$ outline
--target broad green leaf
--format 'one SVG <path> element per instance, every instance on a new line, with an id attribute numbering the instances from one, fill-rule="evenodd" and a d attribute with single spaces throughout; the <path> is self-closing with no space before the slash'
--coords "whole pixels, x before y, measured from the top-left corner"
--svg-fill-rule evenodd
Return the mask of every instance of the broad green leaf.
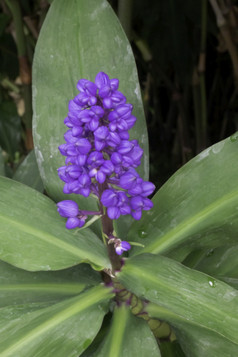
<path id="1" fill-rule="evenodd" d="M 110 267 L 110 264 L 105 247 L 98 237 L 89 229 L 70 231 L 65 228 L 65 219 L 58 214 L 55 203 L 47 197 L 36 191 L 16 181 L 1 177 L 0 184 L 0 259 L 18 267 L 28 270 L 57 270 L 66 268 L 82 262 L 88 262 L 102 268 Z"/>
<path id="2" fill-rule="evenodd" d="M 108 308 L 108 303 L 112 293 L 109 289 L 102 286 L 98 286 L 90 289 L 77 296 L 47 307 L 34 311 L 28 313 L 26 305 L 24 309 L 14 306 L 0 309 L 0 320 L 1 338 L 0 353 L 1 357 L 11 357 L 16 356 L 20 357 L 31 356 L 43 357 L 47 356 L 68 357 L 77 357 L 91 343 L 101 326 L 102 320 Z"/>
<path id="3" fill-rule="evenodd" d="M 190 268 L 196 268 L 199 262 L 203 259 L 205 255 L 209 254 L 210 251 L 212 251 L 212 249 L 205 248 L 201 249 L 197 248 L 199 249 L 196 249 L 191 252 L 184 258 L 186 259 L 181 260 L 182 264 L 189 267 Z M 173 259 L 169 253 L 168 257 Z M 213 275 L 213 273 L 210 274 Z M 172 252 L 173 254 L 173 251 Z"/>
<path id="4" fill-rule="evenodd" d="M 91 344 L 89 346 L 80 356 L 81 357 L 92 357 L 93 355 L 98 349 L 104 339 L 109 332 L 111 320 L 113 315 L 111 311 L 109 311 L 105 316 L 101 327 L 98 333 Z"/>
<path id="5" fill-rule="evenodd" d="M 40 192 L 44 192 L 44 187 L 40 176 L 39 171 L 36 160 L 34 151 L 31 151 L 19 166 L 13 176 L 13 179 L 29 186 L 35 189 Z"/>
<path id="6" fill-rule="evenodd" d="M 187 267 L 166 257 L 148 254 L 144 254 L 132 258 L 128 260 L 122 270 L 117 276 L 119 280 L 125 287 L 140 297 L 146 299 L 159 305 L 180 316 L 193 324 L 213 331 L 238 344 L 238 337 L 237 333 L 238 323 L 238 291 L 226 284 L 207 275 Z"/>
<path id="7" fill-rule="evenodd" d="M 238 287 L 238 264 L 237 259 L 238 249 L 238 245 L 234 246 L 223 246 L 216 249 L 211 249 L 206 252 L 203 257 L 196 265 L 196 269 L 206 273 L 212 275 L 220 280 L 224 281 L 237 289 Z"/>
<path id="8" fill-rule="evenodd" d="M 185 165 L 172 176 L 158 192 L 153 198 L 154 206 L 152 210 L 144 213 L 141 221 L 136 223 L 131 227 L 128 240 L 135 240 L 145 245 L 145 248 L 141 249 L 135 248 L 134 253 L 144 252 L 153 253 L 166 253 L 183 245 L 190 246 L 192 250 L 196 247 L 213 247 L 237 243 L 238 219 L 238 188 L 237 184 L 238 180 L 238 167 L 237 163 L 238 151 L 238 133 L 231 137 L 212 146 L 204 151 Z"/>
<path id="9" fill-rule="evenodd" d="M 229 276 L 238 278 L 238 263 L 237 259 L 238 253 L 238 245 L 230 247 L 231 246 L 223 246 L 216 249 L 212 249 L 208 251 L 204 258 L 203 258 L 199 264 L 197 264 L 196 269 L 206 272 L 207 274 L 211 274 Z"/>
<path id="10" fill-rule="evenodd" d="M 60 200 L 66 196 L 62 194 L 63 183 L 57 175 L 57 168 L 64 165 L 64 159 L 58 151 L 58 146 L 64 142 L 63 135 L 67 129 L 63 122 L 68 112 L 68 101 L 74 97 L 78 92 L 76 88 L 77 81 L 82 77 L 93 81 L 98 71 L 104 71 L 112 78 L 118 78 L 120 82 L 119 89 L 127 96 L 128 102 L 133 104 L 134 108 L 133 114 L 139 119 L 131 132 L 131 137 L 140 140 L 140 144 L 144 150 L 144 159 L 140 170 L 144 177 L 148 177 L 148 156 L 147 133 L 140 91 L 134 57 L 129 43 L 115 14 L 106 0 L 55 0 L 51 6 L 43 26 L 36 46 L 33 69 L 33 107 L 34 111 L 33 130 L 36 156 L 42 179 L 45 187 L 50 196 L 55 200 Z M 96 207 L 93 199 L 86 199 L 80 195 L 74 196 L 84 209 Z"/>
<path id="11" fill-rule="evenodd" d="M 134 316 L 126 305 L 123 305 L 119 307 L 115 307 L 111 326 L 108 334 L 100 347 L 92 357 L 122 357 L 126 356 L 135 357 L 155 357 L 153 356 L 160 357 L 160 352 L 157 343 L 147 323 L 142 319 Z"/>
<path id="12" fill-rule="evenodd" d="M 100 278 L 99 274 L 92 270 L 90 266 L 86 264 L 81 264 L 75 267 L 63 270 L 51 272 L 29 272 L 15 267 L 0 261 L 0 307 L 16 304 L 22 304 L 40 302 L 55 301 L 64 299 L 78 294 L 88 286 L 100 283 Z"/>
<path id="13" fill-rule="evenodd" d="M 162 307 L 152 303 L 153 304 L 149 303 L 146 309 L 151 317 L 156 317 L 168 321 L 173 327 L 175 331 L 177 337 L 180 344 L 187 356 L 196 357 L 215 357 L 232 357 L 237 355 L 238 348 L 237 344 L 233 343 L 229 340 L 209 329 L 202 328 L 181 317 Z M 167 353 L 165 356 L 167 357 Z"/>

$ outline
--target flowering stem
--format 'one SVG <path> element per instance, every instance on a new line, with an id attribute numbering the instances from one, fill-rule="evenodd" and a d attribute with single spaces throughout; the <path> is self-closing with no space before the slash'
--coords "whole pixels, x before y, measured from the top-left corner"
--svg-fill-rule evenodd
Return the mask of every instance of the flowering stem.
<path id="1" fill-rule="evenodd" d="M 108 251 L 108 255 L 112 265 L 112 269 L 114 273 L 116 270 L 120 270 L 121 266 L 120 258 L 116 253 L 114 246 L 112 244 L 108 244 L 108 240 L 106 240 L 107 249 Z M 111 236 L 113 233 L 113 221 L 108 217 L 106 213 L 105 212 L 102 216 L 102 223 L 103 233 L 107 236 Z M 99 197 L 101 197 L 102 192 L 107 188 L 107 184 L 105 183 L 103 184 L 99 184 Z M 100 201 L 100 210 L 103 210 L 103 207 Z"/>
<path id="2" fill-rule="evenodd" d="M 120 270 L 121 266 L 120 258 L 119 255 L 116 254 L 114 246 L 112 244 L 108 244 L 108 239 L 106 242 L 108 251 L 108 255 L 112 265 L 113 271 L 114 273 L 116 270 Z M 104 232 L 107 236 L 113 233 L 113 222 L 106 214 L 102 216 L 102 220 L 103 234 Z"/>
<path id="3" fill-rule="evenodd" d="M 140 165 L 143 152 L 137 140 L 129 140 L 129 130 L 135 125 L 136 117 L 132 115 L 133 104 L 126 103 L 126 98 L 118 89 L 119 82 L 117 78 L 110 79 L 106 73 L 100 71 L 95 78 L 95 83 L 84 79 L 78 80 L 77 87 L 80 93 L 69 102 L 69 113 L 64 122 L 69 129 L 64 135 L 66 143 L 59 146 L 60 153 L 66 157 L 65 165 L 58 169 L 59 176 L 65 183 L 63 192 L 67 194 L 74 193 L 87 197 L 92 193 L 99 201 L 99 211 L 82 211 L 75 202 L 71 200 L 60 201 L 57 205 L 60 215 L 67 218 L 66 228 L 70 229 L 87 227 L 97 219 L 102 218 L 103 239 L 108 250 L 108 254 L 112 267 L 112 271 L 108 272 L 111 277 L 121 268 L 121 261 L 119 256 L 131 249 L 131 244 L 113 235 L 113 221 L 121 216 L 130 215 L 137 221 L 141 218 L 142 210 L 149 210 L 154 205 L 148 197 L 154 191 L 155 187 L 152 183 L 142 179 L 135 169 Z M 86 221 L 89 215 L 94 215 L 93 219 Z"/>

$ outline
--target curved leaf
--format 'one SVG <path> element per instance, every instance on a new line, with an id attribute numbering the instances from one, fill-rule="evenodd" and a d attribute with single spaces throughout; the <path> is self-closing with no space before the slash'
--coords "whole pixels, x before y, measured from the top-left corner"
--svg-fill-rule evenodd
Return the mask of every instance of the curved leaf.
<path id="1" fill-rule="evenodd" d="M 154 208 L 143 215 L 142 220 L 131 227 L 128 240 L 135 240 L 145 245 L 143 249 L 134 248 L 134 255 L 140 252 L 157 253 L 166 253 L 176 248 L 176 250 L 183 244 L 192 248 L 197 247 L 215 247 L 232 243 L 237 244 L 238 218 L 238 188 L 237 184 L 238 180 L 238 167 L 237 163 L 238 151 L 238 142 L 235 135 L 231 137 L 212 146 L 204 151 L 176 172 L 158 192 L 153 198 Z"/>
<path id="2" fill-rule="evenodd" d="M 209 329 L 202 328 L 190 323 L 186 320 L 166 309 L 162 307 L 155 304 L 149 304 L 146 309 L 149 314 L 149 316 L 167 320 L 173 327 L 175 331 L 177 339 L 185 352 L 186 356 L 197 357 L 215 357 L 231 357 L 236 356 L 237 352 L 237 344 L 233 343 L 219 334 L 217 334 Z"/>
<path id="3" fill-rule="evenodd" d="M 9 306 L 9 305 L 18 304 L 50 302 L 55 302 L 78 294 L 88 286 L 99 284 L 101 280 L 100 275 L 91 269 L 89 265 L 85 264 L 81 264 L 75 267 L 54 272 L 29 272 L 15 267 L 0 261 L 0 307 Z"/>
<path id="4" fill-rule="evenodd" d="M 36 191 L 16 181 L 1 177 L 0 182 L 0 259 L 18 267 L 28 270 L 52 270 L 63 269 L 77 264 L 81 262 L 89 262 L 100 267 L 110 267 L 110 263 L 107 254 L 105 246 L 90 229 L 86 229 L 75 231 L 68 231 L 65 227 L 65 219 L 59 216 L 55 203 L 47 197 Z"/>
<path id="5" fill-rule="evenodd" d="M 140 170 L 144 177 L 148 176 L 148 156 L 147 133 L 140 91 L 134 57 L 129 43 L 115 14 L 106 0 L 73 0 L 69 1 L 61 0 L 55 0 L 51 6 L 41 32 L 36 46 L 33 69 L 33 106 L 34 112 L 33 129 L 35 149 L 37 160 L 44 186 L 51 197 L 55 200 L 66 199 L 62 192 L 63 184 L 57 174 L 57 168 L 64 165 L 64 159 L 58 151 L 58 146 L 64 142 L 63 135 L 67 129 L 63 122 L 68 110 L 68 101 L 77 94 L 76 83 L 81 78 L 86 78 L 93 81 L 98 71 L 104 71 L 112 78 L 118 78 L 120 82 L 120 89 L 127 97 L 128 101 L 134 105 L 134 114 L 139 119 L 131 132 L 131 137 L 139 139 L 145 152 L 143 161 Z M 73 199 L 79 202 L 83 209 L 96 209 L 94 198 L 85 198 L 79 195 L 73 195 Z"/>
<path id="6" fill-rule="evenodd" d="M 238 245 L 234 246 L 223 246 L 216 249 L 211 249 L 206 252 L 203 257 L 196 265 L 196 269 L 206 273 L 214 276 L 223 281 L 224 281 L 237 289 L 238 287 L 238 264 L 237 260 L 238 250 Z"/>
<path id="7" fill-rule="evenodd" d="M 26 157 L 23 161 L 18 167 L 16 171 L 13 176 L 13 179 L 29 186 L 35 189 L 40 192 L 44 192 L 44 187 L 40 176 L 39 171 L 36 160 L 34 151 L 31 151 Z"/>
<path id="8" fill-rule="evenodd" d="M 138 296 L 160 305 L 175 314 L 198 326 L 209 329 L 223 336 L 233 342 L 238 344 L 238 337 L 237 333 L 238 321 L 238 291 L 226 284 L 209 276 L 195 270 L 190 269 L 166 257 L 148 254 L 144 254 L 132 258 L 128 260 L 122 270 L 117 276 L 123 285 Z"/>
<path id="9" fill-rule="evenodd" d="M 21 307 L 15 306 L 0 309 L 0 318 L 1 340 L 0 351 L 1 357 L 11 357 L 16 356 L 20 357 L 31 356 L 46 357 L 44 356 L 70 357 L 79 356 L 82 351 L 90 344 L 100 328 L 104 314 L 107 310 L 109 300 L 112 295 L 110 289 L 101 286 L 90 289 L 76 297 L 71 298 L 57 304 L 34 311 L 28 313 L 28 306 Z"/>
<path id="10" fill-rule="evenodd" d="M 123 305 L 119 307 L 115 307 L 113 317 L 112 324 L 109 333 L 98 350 L 93 356 L 96 357 L 125 357 L 123 356 L 137 357 L 139 353 L 139 357 L 160 357 L 160 352 L 157 343 L 147 323 L 143 319 L 135 317 L 130 311 L 129 307 Z"/>

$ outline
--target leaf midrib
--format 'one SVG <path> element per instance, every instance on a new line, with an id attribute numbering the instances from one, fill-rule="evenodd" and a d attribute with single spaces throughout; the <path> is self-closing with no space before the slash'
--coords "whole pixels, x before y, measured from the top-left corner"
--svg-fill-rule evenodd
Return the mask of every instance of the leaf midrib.
<path id="1" fill-rule="evenodd" d="M 53 245 L 62 250 L 64 250 L 68 252 L 74 256 L 81 259 L 85 259 L 85 253 L 87 258 L 91 256 L 92 257 L 93 257 L 93 253 L 89 255 L 89 251 L 85 251 L 82 247 L 80 249 L 76 246 L 68 243 L 64 241 L 57 238 L 51 234 L 48 233 L 32 227 L 26 224 L 23 224 L 6 216 L 0 215 L 0 221 L 5 221 L 6 223 L 16 227 L 21 231 L 27 234 L 29 234 L 38 238 L 48 243 L 49 244 Z"/>
<path id="2" fill-rule="evenodd" d="M 36 292 L 40 293 L 41 292 L 53 293 L 55 292 L 64 294 L 68 294 L 80 292 L 86 285 L 87 284 L 71 283 L 63 283 L 65 284 L 57 283 L 46 283 L 32 284 L 28 283 L 30 284 L 11 284 L 1 285 L 0 288 L 0 292 L 15 291 L 24 292 L 22 291 Z"/>
<path id="3" fill-rule="evenodd" d="M 1 357 L 5 357 L 10 356 L 15 353 L 25 345 L 30 343 L 33 340 L 42 334 L 71 317 L 75 314 L 79 313 L 91 306 L 104 300 L 107 296 L 110 297 L 110 290 L 104 288 L 100 287 L 94 288 L 90 291 L 85 293 L 83 297 L 79 295 L 79 299 L 70 306 L 64 307 L 61 311 L 56 313 L 54 316 L 43 322 L 35 328 L 29 332 L 23 337 L 18 341 L 12 345 L 8 348 L 1 352 Z"/>
<path id="4" fill-rule="evenodd" d="M 114 312 L 114 319 L 112 327 L 112 336 L 110 349 L 109 353 L 109 357 L 116 357 L 121 356 L 121 350 L 123 338 L 125 332 L 127 321 L 129 316 L 128 311 L 125 306 L 120 307 L 122 308 L 118 308 L 118 310 Z"/>
<path id="5" fill-rule="evenodd" d="M 237 200 L 238 190 L 237 190 L 228 194 L 217 200 L 196 214 L 186 220 L 183 221 L 174 228 L 161 237 L 157 238 L 150 244 L 143 249 L 134 254 L 149 253 L 158 254 L 166 251 L 186 237 L 186 233 L 194 226 L 198 225 L 204 218 L 207 219 L 208 217 L 221 209 L 224 209 L 224 207 L 233 201 Z M 180 239 L 177 238 L 180 237 Z"/>
<path id="6" fill-rule="evenodd" d="M 137 271 L 137 275 L 146 277 L 144 278 L 151 281 L 156 285 L 154 286 L 158 286 L 158 280 L 159 282 L 159 286 L 168 290 L 173 294 L 179 294 L 183 297 L 187 297 L 186 294 L 180 291 L 179 292 L 174 289 L 173 288 L 173 287 L 167 285 L 162 281 L 158 279 L 156 279 L 150 274 L 152 273 L 147 273 L 146 270 L 141 270 L 138 266 L 134 265 L 133 264 L 131 271 L 133 272 Z M 237 321 L 237 327 L 238 325 L 238 318 L 231 317 L 226 313 L 228 312 L 223 312 L 223 310 L 218 309 L 213 306 L 203 303 L 191 295 L 189 298 L 193 301 L 193 304 L 198 304 L 207 309 L 208 305 L 210 310 L 211 310 L 218 315 L 222 316 L 225 321 L 227 317 Z M 236 343 L 238 343 L 230 338 L 230 337 L 226 336 L 228 339 Z M 200 325 L 205 327 L 207 329 L 206 325 Z M 215 331 L 219 333 L 219 331 L 212 329 Z M 191 321 L 196 323 L 196 321 L 192 320 Z M 211 329 L 213 328 L 209 327 L 207 327 Z"/>

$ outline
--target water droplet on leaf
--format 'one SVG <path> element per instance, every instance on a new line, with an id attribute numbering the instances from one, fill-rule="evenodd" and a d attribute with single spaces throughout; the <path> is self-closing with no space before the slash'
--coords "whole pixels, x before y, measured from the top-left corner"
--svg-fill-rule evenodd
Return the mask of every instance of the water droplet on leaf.
<path id="1" fill-rule="evenodd" d="M 147 234 L 148 233 L 143 230 L 140 230 L 138 233 L 139 237 L 142 238 L 146 238 Z"/>
<path id="2" fill-rule="evenodd" d="M 215 285 L 215 280 L 213 279 L 209 279 L 209 286 L 214 288 L 216 284 Z"/>

